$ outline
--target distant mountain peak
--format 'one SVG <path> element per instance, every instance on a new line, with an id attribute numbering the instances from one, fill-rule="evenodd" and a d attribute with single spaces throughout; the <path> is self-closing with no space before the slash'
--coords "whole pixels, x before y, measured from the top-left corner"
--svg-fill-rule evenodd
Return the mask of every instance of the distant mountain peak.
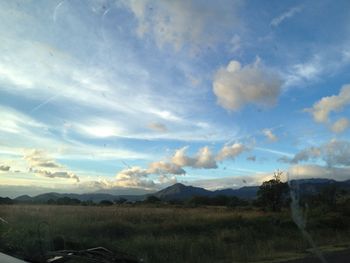
<path id="1" fill-rule="evenodd" d="M 177 184 L 172 185 L 153 194 L 155 196 L 161 199 L 169 200 L 173 199 L 177 199 L 181 200 L 190 197 L 198 195 L 206 196 L 212 194 L 210 193 L 212 192 L 202 188 L 190 186 L 186 186 L 186 185 L 179 183 L 175 183 Z"/>
<path id="2" fill-rule="evenodd" d="M 66 197 L 77 199 L 81 201 L 88 201 L 99 202 L 103 200 L 115 200 L 119 198 L 126 198 L 127 200 L 136 201 L 144 200 L 148 196 L 153 195 L 163 200 L 185 200 L 194 196 L 205 196 L 210 197 L 219 195 L 234 196 L 244 199 L 252 199 L 256 198 L 257 192 L 259 190 L 259 186 L 246 186 L 236 189 L 229 188 L 212 191 L 207 190 L 203 188 L 186 185 L 180 183 L 176 183 L 152 194 L 130 195 L 115 195 L 107 193 L 89 193 L 81 194 L 57 193 L 53 192 L 42 194 L 32 197 L 25 195 L 20 196 L 14 199 L 15 200 L 21 202 L 45 203 L 49 200 L 55 200 L 59 198 Z M 306 195 L 318 193 L 323 187 L 332 184 L 334 184 L 343 189 L 350 189 L 350 180 L 339 182 L 332 179 L 320 178 L 311 178 L 307 179 L 295 179 L 290 181 L 293 183 L 297 183 L 299 191 Z"/>

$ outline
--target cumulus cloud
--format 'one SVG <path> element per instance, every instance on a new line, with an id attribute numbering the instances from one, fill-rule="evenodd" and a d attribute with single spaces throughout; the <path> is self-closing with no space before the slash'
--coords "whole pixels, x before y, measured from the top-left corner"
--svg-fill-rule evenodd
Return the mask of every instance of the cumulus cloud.
<path id="1" fill-rule="evenodd" d="M 234 159 L 244 151 L 248 148 L 242 144 L 240 143 L 235 143 L 231 145 L 225 145 L 220 151 L 217 155 L 216 159 L 219 161 L 221 161 L 225 159 Z"/>
<path id="2" fill-rule="evenodd" d="M 315 121 L 320 123 L 324 123 L 328 122 L 329 118 L 329 114 L 332 112 L 338 112 L 342 110 L 346 105 L 350 104 L 350 84 L 349 84 L 342 86 L 342 87 L 338 95 L 336 95 L 325 97 L 315 103 L 312 108 L 305 109 L 305 111 L 310 113 Z"/>
<path id="3" fill-rule="evenodd" d="M 61 165 L 55 162 L 55 161 L 48 157 L 46 153 L 37 149 L 34 149 L 25 154 L 24 159 L 29 163 L 30 167 L 38 167 L 53 168 L 57 168 L 61 167 Z"/>
<path id="4" fill-rule="evenodd" d="M 262 129 L 262 133 L 266 136 L 269 141 L 274 142 L 278 140 L 278 137 L 274 134 L 273 133 L 271 129 L 264 129 L 263 131 Z"/>
<path id="5" fill-rule="evenodd" d="M 10 170 L 10 166 L 4 165 L 0 165 L 0 173 L 2 171 L 6 172 Z"/>
<path id="6" fill-rule="evenodd" d="M 122 1 L 123 5 L 129 9 L 137 20 L 138 25 L 136 30 L 138 37 L 143 38 L 151 36 L 159 47 L 163 47 L 166 44 L 173 46 L 177 50 L 181 49 L 183 46 L 188 45 L 192 48 L 196 48 L 211 45 L 227 37 L 227 30 L 231 30 L 238 24 L 236 11 L 239 6 L 240 0 L 229 1 L 219 4 L 209 1 L 184 0 L 176 1 L 152 1 L 148 0 L 142 1 Z"/>
<path id="7" fill-rule="evenodd" d="M 175 176 L 163 175 L 164 174 L 160 175 L 158 179 L 160 184 L 173 184 L 177 183 L 177 178 Z"/>
<path id="8" fill-rule="evenodd" d="M 285 20 L 292 17 L 296 14 L 300 12 L 302 9 L 302 7 L 300 6 L 296 6 L 291 8 L 285 12 L 278 16 L 273 19 L 270 24 L 272 27 L 276 27 L 280 24 Z"/>
<path id="9" fill-rule="evenodd" d="M 321 147 L 323 154 L 322 159 L 326 162 L 328 166 L 334 166 L 338 165 L 343 166 L 350 166 L 350 143 L 349 141 L 341 140 L 331 140 L 330 142 L 326 144 Z"/>
<path id="10" fill-rule="evenodd" d="M 188 147 L 184 147 L 175 151 L 175 153 L 171 159 L 172 163 L 173 163 L 179 166 L 184 167 L 200 168 L 209 169 L 217 168 L 217 166 L 214 155 L 212 153 L 209 148 L 206 146 L 202 148 L 201 148 L 194 157 L 187 156 L 186 153 Z"/>
<path id="11" fill-rule="evenodd" d="M 320 157 L 321 155 L 321 149 L 318 147 L 311 147 L 301 151 L 296 154 L 295 154 L 293 158 L 290 158 L 286 156 L 282 156 L 282 157 L 278 159 L 281 162 L 296 164 L 300 162 L 312 160 L 314 160 Z"/>
<path id="12" fill-rule="evenodd" d="M 175 175 L 183 175 L 186 173 L 183 168 L 175 164 L 171 163 L 162 161 L 154 162 L 149 164 L 147 169 L 142 168 L 138 166 L 135 166 L 124 169 L 117 173 L 115 182 L 113 182 L 113 186 L 123 187 L 140 188 L 152 188 L 156 186 L 156 182 L 148 177 L 153 174 L 158 175 L 158 181 L 162 184 L 171 182 L 176 181 Z"/>
<path id="13" fill-rule="evenodd" d="M 217 98 L 218 103 L 227 110 L 236 111 L 238 110 L 247 104 L 253 104 L 263 106 L 270 106 L 275 105 L 278 97 L 281 91 L 282 82 L 279 76 L 275 73 L 262 65 L 261 64 L 259 59 L 254 63 L 242 67 L 240 63 L 234 60 L 230 61 L 227 67 L 220 68 L 215 74 L 213 84 L 213 91 Z"/>
<path id="14" fill-rule="evenodd" d="M 186 152 L 188 148 L 187 146 L 182 148 L 181 148 L 175 151 L 175 153 L 171 159 L 172 163 L 173 163 L 182 167 L 189 166 L 194 166 L 195 161 L 196 162 L 195 158 L 190 157 L 186 155 Z"/>
<path id="15" fill-rule="evenodd" d="M 299 152 L 293 158 L 283 157 L 278 160 L 284 162 L 293 164 L 297 164 L 301 162 L 306 162 L 310 160 L 315 160 L 320 159 L 324 161 L 328 167 L 339 166 L 350 166 L 350 142 L 343 140 L 331 140 L 331 141 L 322 145 L 318 147 L 310 147 Z"/>
<path id="16" fill-rule="evenodd" d="M 288 169 L 289 179 L 294 179 L 317 178 L 331 178 L 337 180 L 349 180 L 350 178 L 350 167 L 326 167 L 318 165 L 293 165 Z"/>
<path id="17" fill-rule="evenodd" d="M 163 175 L 168 174 L 180 175 L 184 175 L 186 172 L 182 167 L 176 164 L 162 161 L 157 161 L 159 162 L 154 162 L 150 163 L 148 168 L 147 172 L 151 174 L 159 174 Z"/>
<path id="18" fill-rule="evenodd" d="M 45 152 L 37 149 L 32 149 L 34 150 L 27 151 L 25 155 L 24 154 L 24 159 L 29 163 L 30 171 L 37 175 L 46 177 L 51 178 L 60 178 L 73 179 L 79 182 L 80 180 L 78 176 L 72 172 L 68 171 L 65 167 L 54 160 Z"/>
<path id="19" fill-rule="evenodd" d="M 218 154 L 216 155 L 212 153 L 208 146 L 203 147 L 198 150 L 196 154 L 192 156 L 188 156 L 187 153 L 188 146 L 176 150 L 175 152 L 168 161 L 158 161 L 149 163 L 147 169 L 136 166 L 125 169 L 119 172 L 116 177 L 116 186 L 125 187 L 154 187 L 156 183 L 165 184 L 177 181 L 176 176 L 186 174 L 185 167 L 190 167 L 196 169 L 214 169 L 218 167 L 217 160 L 221 161 L 225 159 L 233 159 L 247 149 L 243 144 L 235 143 L 229 146 L 224 146 Z M 157 179 L 153 177 L 156 181 L 150 179 L 150 175 L 158 175 Z M 255 162 L 255 155 L 249 159 Z"/>
<path id="20" fill-rule="evenodd" d="M 78 182 L 80 181 L 79 177 L 75 174 L 71 172 L 63 171 L 57 171 L 39 170 L 33 170 L 33 172 L 37 175 L 52 178 L 62 178 L 73 179 L 77 181 Z"/>
<path id="21" fill-rule="evenodd" d="M 202 168 L 207 169 L 217 168 L 217 164 L 216 163 L 215 158 L 208 147 L 207 146 L 202 148 L 198 151 L 196 158 L 196 162 L 194 166 L 194 167 L 198 168 Z"/>
<path id="22" fill-rule="evenodd" d="M 137 166 L 133 166 L 135 167 L 130 167 L 119 172 L 116 176 L 116 180 L 115 184 L 116 186 L 125 187 L 134 187 L 138 188 L 142 187 L 147 188 L 153 187 L 155 185 L 154 181 L 148 178 L 149 173 L 147 170 Z"/>
<path id="23" fill-rule="evenodd" d="M 349 126 L 349 120 L 346 118 L 340 118 L 339 120 L 335 121 L 331 127 L 331 130 L 336 133 L 340 133 L 345 131 Z"/>
<path id="24" fill-rule="evenodd" d="M 164 124 L 156 122 L 153 122 L 149 124 L 148 127 L 148 128 L 157 132 L 159 132 L 163 133 L 168 131 L 167 127 Z"/>

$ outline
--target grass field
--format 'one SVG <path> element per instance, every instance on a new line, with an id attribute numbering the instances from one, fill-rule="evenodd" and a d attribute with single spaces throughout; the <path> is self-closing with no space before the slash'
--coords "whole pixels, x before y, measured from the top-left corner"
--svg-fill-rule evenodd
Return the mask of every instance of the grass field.
<path id="1" fill-rule="evenodd" d="M 264 212 L 252 209 L 241 210 L 216 207 L 189 208 L 170 206 L 111 206 L 107 207 L 95 206 L 6 205 L 2 205 L 0 209 L 0 217 L 9 223 L 0 223 L 0 250 L 12 254 L 18 255 L 29 260 L 37 260 L 40 256 L 41 251 L 54 249 L 52 239 L 64 240 L 65 249 L 83 249 L 99 246 L 103 246 L 113 251 L 123 251 L 136 256 L 146 262 L 240 262 L 267 261 L 300 255 L 306 252 L 310 247 L 292 220 L 288 211 L 276 214 Z M 307 229 L 318 246 L 341 246 L 350 242 L 350 218 L 338 213 L 330 213 L 321 217 L 316 213 L 309 216 Z"/>

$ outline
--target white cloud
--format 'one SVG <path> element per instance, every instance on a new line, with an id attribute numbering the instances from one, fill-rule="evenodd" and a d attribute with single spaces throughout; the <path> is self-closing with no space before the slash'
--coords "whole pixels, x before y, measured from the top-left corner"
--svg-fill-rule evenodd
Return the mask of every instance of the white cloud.
<path id="1" fill-rule="evenodd" d="M 322 159 L 326 162 L 328 166 L 338 166 L 336 165 L 345 166 L 350 166 L 350 143 L 349 141 L 341 140 L 331 140 L 329 143 L 325 144 L 321 147 L 323 154 Z"/>
<path id="2" fill-rule="evenodd" d="M 66 1 L 55 10 L 63 16 L 57 16 L 57 20 L 53 25 L 50 16 L 57 5 L 47 2 L 39 4 L 35 7 L 28 5 L 19 6 L 2 3 L 1 15 L 7 23 L 0 25 L 1 38 L 0 53 L 6 54 L 0 57 L 0 83 L 4 93 L 20 98 L 26 110 L 32 116 L 38 116 L 50 130 L 59 129 L 63 121 L 75 124 L 70 128 L 84 136 L 100 138 L 118 137 L 138 139 L 171 139 L 191 141 L 198 140 L 207 141 L 212 139 L 222 140 L 225 135 L 224 127 L 196 127 L 195 123 L 204 122 L 204 118 L 194 119 L 192 110 L 206 107 L 192 102 L 201 95 L 199 89 L 189 91 L 187 85 L 180 87 L 172 71 L 168 74 L 165 68 L 147 59 L 140 59 L 143 55 L 144 50 L 135 50 L 128 44 L 133 40 L 116 36 L 115 29 L 94 23 L 100 19 L 101 13 L 91 12 L 91 4 L 78 7 L 86 11 L 76 10 L 77 6 Z M 184 74 L 194 74 L 199 77 L 202 71 L 192 70 L 192 64 L 176 59 L 175 64 Z M 170 129 L 166 132 L 152 132 L 146 128 L 151 123 L 159 123 Z M 167 6 L 186 6 L 187 2 L 171 4 L 161 2 L 148 4 L 161 6 L 157 12 L 162 10 L 168 12 Z M 227 6 L 223 8 L 210 3 L 210 7 L 203 8 L 209 12 L 213 5 L 213 10 L 220 9 L 227 13 Z M 105 5 L 97 2 L 92 9 L 98 10 Z M 101 31 L 105 32 L 108 40 L 99 38 Z M 160 131 L 165 131 L 164 127 L 150 125 Z M 12 131 L 17 128 L 10 124 L 6 127 Z M 139 0 L 135 5 L 148 6 Z M 123 21 L 127 29 L 131 20 Z M 188 5 L 203 6 L 200 2 Z M 87 59 L 86 54 L 95 54 Z M 39 114 L 47 111 L 53 114 Z M 206 14 L 200 14 L 205 20 Z M 6 30 L 11 27 L 17 30 Z M 128 60 L 120 60 L 123 56 Z M 145 17 L 146 20 L 154 18 Z M 40 15 L 36 10 L 41 10 Z M 125 12 L 125 9 L 117 11 Z"/>
<path id="3" fill-rule="evenodd" d="M 116 180 L 114 183 L 115 186 L 125 187 L 140 188 L 151 188 L 155 185 L 154 181 L 148 178 L 149 174 L 147 170 L 137 166 L 135 166 L 123 170 L 119 172 L 116 176 Z"/>
<path id="4" fill-rule="evenodd" d="M 106 119 L 94 118 L 90 118 L 88 123 L 75 123 L 71 124 L 68 128 L 70 129 L 74 129 L 78 132 L 83 135 L 87 135 L 89 137 L 104 138 L 121 136 L 126 133 L 124 129 L 120 127 L 124 127 L 115 121 L 114 122 L 110 120 Z"/>
<path id="5" fill-rule="evenodd" d="M 235 35 L 231 38 L 230 43 L 230 52 L 234 54 L 238 52 L 241 48 L 241 39 L 239 35 Z"/>
<path id="6" fill-rule="evenodd" d="M 186 155 L 186 152 L 188 148 L 188 146 L 181 148 L 175 151 L 175 153 L 172 157 L 171 159 L 172 163 L 173 163 L 182 167 L 189 166 L 193 166 L 196 161 L 195 158 L 190 157 Z"/>
<path id="7" fill-rule="evenodd" d="M 80 181 L 79 177 L 75 174 L 71 172 L 63 171 L 58 171 L 40 170 L 33 170 L 33 172 L 37 175 L 52 178 L 58 178 L 73 179 L 77 181 L 75 182 L 79 182 Z"/>
<path id="8" fill-rule="evenodd" d="M 287 163 L 298 164 L 296 163 L 312 160 L 314 160 L 320 157 L 321 155 L 321 149 L 318 147 L 311 147 L 301 151 L 296 154 L 295 154 L 293 158 L 291 158 L 284 156 L 280 158 L 279 157 L 279 161 Z"/>
<path id="9" fill-rule="evenodd" d="M 196 180 L 191 182 L 191 185 L 205 188 L 211 190 L 223 189 L 230 188 L 238 188 L 246 186 L 256 186 L 261 185 L 262 182 L 272 178 L 273 172 L 269 173 L 257 173 L 255 174 L 253 173 L 249 175 L 239 175 L 219 178 L 207 179 Z"/>
<path id="10" fill-rule="evenodd" d="M 176 176 L 187 174 L 183 167 L 190 167 L 198 169 L 212 169 L 217 168 L 217 164 L 215 160 L 215 157 L 207 146 L 199 149 L 197 153 L 193 158 L 186 155 L 186 151 L 188 147 L 184 147 L 175 151 L 174 155 L 171 157 L 170 161 L 158 161 L 149 163 L 147 169 L 136 166 L 125 169 L 117 173 L 115 185 L 123 187 L 155 187 L 156 182 L 148 177 L 151 175 L 158 175 L 158 183 L 163 184 L 170 183 L 176 181 Z"/>
<path id="11" fill-rule="evenodd" d="M 349 126 L 349 124 L 350 124 L 348 119 L 346 118 L 340 118 L 340 119 L 334 122 L 331 127 L 331 130 L 336 133 L 341 133 L 345 131 Z"/>
<path id="12" fill-rule="evenodd" d="M 326 163 L 328 167 L 341 166 L 350 166 L 350 142 L 343 140 L 331 140 L 331 141 L 322 145 L 318 147 L 310 147 L 303 150 L 296 154 L 293 158 L 283 157 L 279 159 L 280 161 L 295 164 L 302 162 L 306 162 L 310 160 L 316 160 L 321 159 Z"/>
<path id="13" fill-rule="evenodd" d="M 37 149 L 32 149 L 34 150 L 27 151 L 25 155 L 24 154 L 24 158 L 28 163 L 31 171 L 37 175 L 52 178 L 62 178 L 73 179 L 79 182 L 80 180 L 78 176 L 72 172 L 68 171 L 65 167 L 54 160 L 45 152 Z"/>
<path id="14" fill-rule="evenodd" d="M 278 140 L 278 137 L 274 134 L 273 133 L 271 129 L 265 129 L 261 131 L 263 132 L 262 133 L 267 137 L 269 141 L 274 142 Z"/>
<path id="15" fill-rule="evenodd" d="M 194 165 L 195 168 L 199 168 L 210 169 L 217 168 L 217 164 L 216 163 L 215 158 L 208 147 L 207 146 L 200 149 L 199 150 L 196 156 L 196 161 Z"/>
<path id="16" fill-rule="evenodd" d="M 231 145 L 225 145 L 220 151 L 217 155 L 216 159 L 220 161 L 227 159 L 233 159 L 235 158 L 247 149 L 243 144 L 239 143 L 234 143 Z"/>
<path id="17" fill-rule="evenodd" d="M 193 157 L 188 156 L 186 155 L 186 151 L 188 147 L 184 147 L 175 151 L 175 153 L 172 157 L 171 159 L 172 163 L 173 163 L 182 167 L 188 167 L 197 168 L 210 169 L 217 168 L 217 163 L 216 165 L 215 157 L 207 146 L 204 147 L 198 150 L 197 154 Z"/>
<path id="18" fill-rule="evenodd" d="M 29 164 L 31 168 L 36 167 L 54 168 L 58 168 L 62 167 L 62 166 L 49 157 L 44 151 L 41 151 L 37 149 L 34 149 L 25 154 L 24 158 Z"/>
<path id="19" fill-rule="evenodd" d="M 210 46 L 226 37 L 227 30 L 231 30 L 237 27 L 238 22 L 237 15 L 237 10 L 241 1 L 226 1 L 220 4 L 209 1 L 181 0 L 179 1 L 123 1 L 123 4 L 132 12 L 136 19 L 138 24 L 136 33 L 141 39 L 147 36 L 151 36 L 159 47 L 163 47 L 166 44 L 173 46 L 177 50 L 181 49 L 183 46 L 188 45 L 192 48 L 196 49 L 205 46 Z"/>
<path id="20" fill-rule="evenodd" d="M 19 134 L 28 134 L 30 133 L 30 129 L 37 129 L 46 130 L 47 126 L 22 113 L 12 108 L 3 106 L 0 105 L 1 118 L 1 122 L 0 131 L 8 133 Z"/>
<path id="21" fill-rule="evenodd" d="M 256 150 L 265 152 L 277 155 L 285 156 L 289 157 L 293 157 L 293 154 L 289 153 L 290 152 L 281 151 L 273 149 L 260 147 L 255 147 L 254 149 Z"/>
<path id="22" fill-rule="evenodd" d="M 259 59 L 254 63 L 242 67 L 238 61 L 231 60 L 226 68 L 221 68 L 215 73 L 213 84 L 213 91 L 217 98 L 219 104 L 226 109 L 233 111 L 237 111 L 238 110 L 247 104 L 253 104 L 263 106 L 271 106 L 275 105 L 281 90 L 282 82 L 279 76 L 275 73 L 262 65 L 261 64 Z"/>
<path id="23" fill-rule="evenodd" d="M 329 114 L 332 112 L 337 112 L 341 111 L 344 107 L 350 104 L 350 85 L 348 84 L 343 86 L 342 87 L 338 95 L 336 95 L 325 97 L 315 103 L 312 108 L 305 109 L 305 111 L 310 112 L 316 122 L 324 123 L 328 122 L 329 118 Z"/>
<path id="24" fill-rule="evenodd" d="M 155 162 L 149 163 L 148 168 L 146 169 L 136 166 L 130 167 L 121 171 L 117 173 L 116 180 L 111 185 L 121 187 L 146 188 L 148 189 L 156 187 L 156 182 L 148 177 L 151 175 L 159 175 L 158 178 L 159 183 L 162 184 L 171 182 L 175 180 L 176 181 L 175 175 L 185 175 L 186 173 L 184 169 L 176 164 L 162 161 Z M 111 182 L 108 183 L 110 186 Z"/>
<path id="25" fill-rule="evenodd" d="M 276 17 L 271 21 L 270 25 L 274 27 L 276 27 L 280 24 L 285 20 L 292 17 L 296 14 L 300 12 L 302 9 L 302 7 L 300 6 L 296 6 L 291 8 L 277 17 Z"/>
<path id="26" fill-rule="evenodd" d="M 316 46 L 308 58 L 302 52 L 302 57 L 296 61 L 298 62 L 290 65 L 287 67 L 287 71 L 283 74 L 286 81 L 284 87 L 304 87 L 310 83 L 315 82 L 326 80 L 325 79 L 326 76 L 335 75 L 345 67 L 349 65 L 350 57 L 346 55 L 348 50 L 349 43 L 348 39 L 343 42 L 337 43 L 338 44 L 332 43 L 329 45 L 324 45 Z M 302 64 L 298 61 L 303 61 Z"/>
<path id="27" fill-rule="evenodd" d="M 325 178 L 339 180 L 349 180 L 350 176 L 350 167 L 326 167 L 318 165 L 293 165 L 288 169 L 289 179 L 290 180 L 294 179 L 317 178 Z"/>
<path id="28" fill-rule="evenodd" d="M 168 174 L 179 175 L 184 175 L 186 172 L 182 167 L 176 164 L 162 161 L 157 161 L 159 162 L 154 162 L 150 163 L 148 167 L 147 172 L 151 174 L 157 174 L 164 175 Z"/>

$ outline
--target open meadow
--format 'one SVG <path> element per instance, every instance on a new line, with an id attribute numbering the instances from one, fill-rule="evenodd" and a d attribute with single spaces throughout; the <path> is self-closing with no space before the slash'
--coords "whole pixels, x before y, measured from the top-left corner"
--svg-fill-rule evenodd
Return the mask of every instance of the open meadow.
<path id="1" fill-rule="evenodd" d="M 0 209 L 0 217 L 7 222 L 0 222 L 0 250 L 33 261 L 40 261 L 40 255 L 46 251 L 57 249 L 73 249 L 77 250 L 100 246 L 105 247 L 113 251 L 122 251 L 133 255 L 146 262 L 244 262 L 263 261 L 270 262 L 286 258 L 291 258 L 304 255 L 311 247 L 291 218 L 289 211 L 283 211 L 279 213 L 265 212 L 252 208 L 233 209 L 222 207 L 202 207 L 194 208 L 164 205 L 139 205 L 87 206 L 31 205 L 2 205 Z M 350 242 L 350 216 L 337 212 L 330 212 L 325 214 L 320 211 L 311 211 L 308 216 L 306 229 L 318 246 L 336 248 L 346 247 Z"/>

